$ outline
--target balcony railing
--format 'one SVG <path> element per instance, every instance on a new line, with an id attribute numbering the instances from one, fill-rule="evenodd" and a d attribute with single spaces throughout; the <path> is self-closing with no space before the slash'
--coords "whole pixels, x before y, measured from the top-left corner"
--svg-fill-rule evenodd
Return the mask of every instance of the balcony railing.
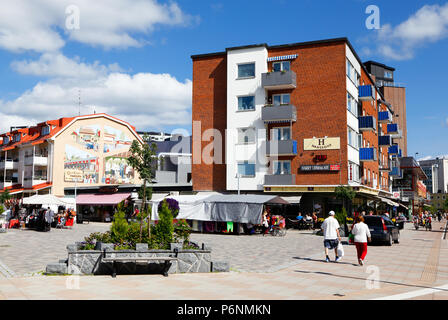
<path id="1" fill-rule="evenodd" d="M 392 141 L 391 136 L 387 135 L 383 135 L 385 136 L 379 136 L 378 139 L 378 145 L 381 146 L 390 146 L 392 145 Z"/>
<path id="2" fill-rule="evenodd" d="M 399 155 L 401 150 L 400 149 L 398 145 L 393 145 L 389 147 L 388 150 L 389 155 Z"/>
<path id="3" fill-rule="evenodd" d="M 47 166 L 48 164 L 48 158 L 47 156 L 39 155 L 31 156 L 33 155 L 26 157 L 25 158 L 25 165 L 27 166 L 34 165 L 32 164 L 39 166 Z"/>
<path id="4" fill-rule="evenodd" d="M 272 90 L 283 89 L 292 89 L 296 88 L 296 73 L 290 70 L 288 71 L 283 71 L 263 73 L 262 76 L 262 88 Z"/>
<path id="5" fill-rule="evenodd" d="M 375 117 L 371 116 L 361 116 L 358 118 L 359 122 L 359 131 L 376 131 L 377 127 L 377 125 Z"/>
<path id="6" fill-rule="evenodd" d="M 382 111 L 378 112 L 378 121 L 381 123 L 392 123 L 393 120 L 392 115 L 389 111 Z"/>
<path id="7" fill-rule="evenodd" d="M 265 178 L 264 185 L 295 185 L 295 175 L 289 174 L 281 174 L 279 175 L 265 175 Z"/>
<path id="8" fill-rule="evenodd" d="M 278 106 L 274 105 L 270 105 L 262 108 L 262 119 L 265 123 L 276 122 L 283 122 L 281 121 L 287 122 L 291 121 L 295 122 L 297 118 L 297 113 L 295 105 L 280 105 Z"/>
<path id="9" fill-rule="evenodd" d="M 391 171 L 391 167 L 390 163 L 386 162 L 381 162 L 379 165 L 379 170 L 385 172 L 389 172 Z"/>
<path id="10" fill-rule="evenodd" d="M 360 147 L 359 152 L 360 161 L 377 161 L 377 153 L 375 148 L 361 148 Z"/>
<path id="11" fill-rule="evenodd" d="M 360 86 L 358 87 L 359 93 L 359 100 L 363 101 L 367 101 L 374 100 L 375 98 L 375 92 L 372 85 L 363 85 L 365 86 Z"/>
<path id="12" fill-rule="evenodd" d="M 280 156 L 297 155 L 297 141 L 293 140 L 269 140 L 271 141 L 267 141 L 266 148 L 266 154 L 269 156 Z"/>
<path id="13" fill-rule="evenodd" d="M 403 170 L 401 168 L 397 167 L 393 167 L 390 173 L 388 174 L 391 176 L 395 178 L 402 178 L 403 176 Z"/>

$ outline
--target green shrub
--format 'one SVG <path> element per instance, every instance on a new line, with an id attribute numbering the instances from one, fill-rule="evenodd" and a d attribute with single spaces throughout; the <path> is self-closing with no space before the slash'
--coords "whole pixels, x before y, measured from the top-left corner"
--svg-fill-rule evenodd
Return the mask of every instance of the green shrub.
<path id="1" fill-rule="evenodd" d="M 124 205 L 122 201 L 119 205 L 118 203 L 117 211 L 114 215 L 114 220 L 111 227 L 111 234 L 113 242 L 120 243 L 124 242 L 126 241 L 129 228 L 129 225 L 125 217 L 125 212 L 123 208 Z"/>
<path id="2" fill-rule="evenodd" d="M 166 201 L 164 200 L 160 209 L 158 212 L 159 216 L 159 220 L 157 224 L 152 227 L 151 234 L 154 244 L 158 246 L 162 249 L 169 249 L 169 245 L 174 239 L 173 235 L 174 231 L 173 221 L 173 217 Z"/>
<path id="3" fill-rule="evenodd" d="M 339 223 L 340 225 L 344 225 L 346 221 L 347 213 L 347 212 L 345 208 L 342 208 L 342 210 L 335 213 L 335 218 Z"/>
<path id="4" fill-rule="evenodd" d="M 175 240 L 177 241 L 182 240 L 184 244 L 189 242 L 190 235 L 192 231 L 191 227 L 188 224 L 185 220 L 179 220 L 174 224 Z"/>

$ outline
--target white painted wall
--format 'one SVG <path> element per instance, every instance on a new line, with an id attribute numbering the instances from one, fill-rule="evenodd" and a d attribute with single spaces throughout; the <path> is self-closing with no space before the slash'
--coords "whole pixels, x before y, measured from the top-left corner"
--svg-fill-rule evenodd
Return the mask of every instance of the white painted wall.
<path id="1" fill-rule="evenodd" d="M 256 163 L 256 175 L 252 178 L 240 178 L 240 190 L 263 190 L 264 176 L 268 170 L 267 165 L 267 160 L 265 156 L 264 145 L 266 139 L 265 126 L 261 119 L 261 110 L 265 103 L 265 91 L 261 85 L 261 74 L 267 72 L 267 61 L 268 53 L 266 48 L 262 46 L 260 47 L 227 51 L 227 129 L 226 150 L 227 190 L 238 190 L 237 167 L 237 161 L 242 161 L 246 160 Z M 254 127 L 256 130 L 256 143 L 248 145 L 238 145 L 238 135 L 237 128 Z M 238 80 L 238 64 L 255 62 L 255 78 Z M 255 95 L 255 111 L 238 111 L 238 96 L 245 96 L 248 95 Z"/>
<path id="2" fill-rule="evenodd" d="M 351 49 L 346 44 L 346 57 L 351 63 L 357 72 L 361 75 L 361 67 L 359 63 Z M 347 125 L 353 129 L 359 135 L 359 125 L 358 118 L 346 109 L 347 111 Z M 359 150 L 356 149 L 349 145 L 347 140 L 348 150 L 347 157 L 348 155 L 348 160 L 360 166 L 359 155 Z M 354 98 L 358 103 L 358 89 L 346 75 L 346 84 L 347 90 Z M 357 116 L 362 116 L 361 114 Z"/>

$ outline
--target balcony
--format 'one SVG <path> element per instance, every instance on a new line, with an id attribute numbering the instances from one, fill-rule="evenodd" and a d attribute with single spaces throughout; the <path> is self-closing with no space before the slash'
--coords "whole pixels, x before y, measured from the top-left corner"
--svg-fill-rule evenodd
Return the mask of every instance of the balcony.
<path id="1" fill-rule="evenodd" d="M 378 112 L 378 122 L 383 123 L 392 123 L 393 121 L 392 114 L 388 111 L 382 111 Z"/>
<path id="2" fill-rule="evenodd" d="M 33 155 L 35 156 L 29 155 L 31 156 L 25 156 L 25 166 L 30 166 L 34 164 L 36 166 L 47 166 L 48 164 L 48 158 L 47 156 L 39 155 Z"/>
<path id="3" fill-rule="evenodd" d="M 385 136 L 379 136 L 378 139 L 378 145 L 381 146 L 390 146 L 392 145 L 392 141 L 391 136 L 387 135 L 383 135 Z"/>
<path id="4" fill-rule="evenodd" d="M 266 146 L 266 152 L 267 156 L 293 156 L 297 155 L 297 141 L 293 140 L 270 140 L 272 141 L 267 141 Z"/>
<path id="5" fill-rule="evenodd" d="M 292 89 L 296 88 L 296 73 L 290 70 L 288 71 L 283 71 L 264 73 L 262 75 L 262 87 L 265 89 L 271 90 L 288 89 Z"/>
<path id="6" fill-rule="evenodd" d="M 360 148 L 359 153 L 360 161 L 377 161 L 377 152 L 375 148 Z"/>
<path id="7" fill-rule="evenodd" d="M 376 119 L 372 116 L 362 116 L 358 118 L 359 122 L 359 131 L 376 131 L 377 127 Z"/>
<path id="8" fill-rule="evenodd" d="M 278 175 L 265 175 L 265 178 L 264 185 L 280 186 L 283 185 L 295 185 L 295 175 L 289 174 L 280 174 Z"/>
<path id="9" fill-rule="evenodd" d="M 402 131 L 399 129 L 398 124 L 394 123 L 389 123 L 391 124 L 387 124 L 387 133 L 393 138 L 402 138 Z"/>
<path id="10" fill-rule="evenodd" d="M 401 151 L 398 145 L 393 145 L 389 147 L 388 150 L 389 155 L 396 155 L 398 156 L 401 152 Z"/>
<path id="11" fill-rule="evenodd" d="M 358 88 L 359 92 L 358 99 L 362 101 L 370 101 L 375 100 L 375 92 L 372 85 L 366 85 L 362 86 L 359 86 Z"/>
<path id="12" fill-rule="evenodd" d="M 28 177 L 24 178 L 23 187 L 26 188 L 31 188 L 35 185 L 47 182 L 47 176 L 37 176 L 37 175 L 33 177 L 35 178 Z"/>
<path id="13" fill-rule="evenodd" d="M 265 123 L 276 122 L 288 122 L 290 121 L 295 122 L 297 118 L 297 113 L 295 105 L 281 105 L 277 106 L 273 105 L 274 106 L 266 106 L 262 108 L 262 119 Z"/>
<path id="14" fill-rule="evenodd" d="M 18 159 L 1 159 L 0 162 L 0 170 L 4 169 L 9 170 L 17 170 L 18 168 L 18 163 L 19 163 Z"/>
<path id="15" fill-rule="evenodd" d="M 401 168 L 397 167 L 393 167 L 390 173 L 389 174 L 390 176 L 394 178 L 398 178 L 398 179 L 403 177 L 403 170 Z"/>

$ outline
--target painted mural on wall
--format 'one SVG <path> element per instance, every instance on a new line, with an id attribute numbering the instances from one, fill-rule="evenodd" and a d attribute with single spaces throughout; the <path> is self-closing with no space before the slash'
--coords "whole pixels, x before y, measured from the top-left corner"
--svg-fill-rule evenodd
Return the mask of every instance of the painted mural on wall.
<path id="1" fill-rule="evenodd" d="M 134 170 L 127 164 L 128 151 L 133 141 L 125 131 L 105 125 L 85 125 L 77 128 L 71 132 L 71 143 L 65 145 L 64 172 L 64 177 L 66 182 L 74 182 L 88 184 L 131 184 L 136 183 L 135 179 Z"/>
<path id="2" fill-rule="evenodd" d="M 95 125 L 91 125 L 89 126 L 82 126 L 73 131 L 71 134 L 74 141 L 84 147 L 85 149 L 97 151 L 99 150 L 99 145 L 101 134 L 100 127 Z"/>
<path id="3" fill-rule="evenodd" d="M 98 183 L 99 175 L 99 158 L 92 154 L 84 150 L 79 149 L 70 145 L 65 145 L 64 170 L 64 180 L 67 182 L 76 182 L 80 183 L 93 184 Z"/>
<path id="4" fill-rule="evenodd" d="M 129 148 L 132 142 L 132 140 L 128 138 L 124 132 L 118 129 L 113 128 L 109 126 L 104 126 L 104 135 L 103 139 L 104 143 L 104 148 L 103 152 L 106 153 L 121 149 L 128 148 Z"/>
<path id="5" fill-rule="evenodd" d="M 135 175 L 134 174 L 134 169 L 128 165 L 127 160 L 127 154 L 121 154 L 119 155 L 105 157 L 104 168 L 104 174 L 102 183 L 109 184 L 133 184 Z"/>

